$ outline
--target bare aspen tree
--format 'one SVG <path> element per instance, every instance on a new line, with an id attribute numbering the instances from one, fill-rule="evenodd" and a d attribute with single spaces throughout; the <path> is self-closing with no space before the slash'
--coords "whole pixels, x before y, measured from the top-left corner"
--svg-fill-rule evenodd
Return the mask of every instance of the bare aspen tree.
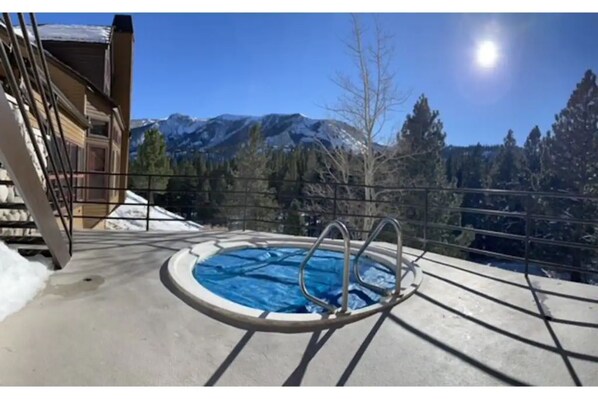
<path id="1" fill-rule="evenodd" d="M 376 202 L 390 189 L 378 187 L 390 182 L 393 162 L 396 158 L 396 153 L 392 150 L 393 146 L 383 147 L 379 145 L 387 122 L 396 108 L 406 100 L 406 96 L 398 91 L 392 64 L 393 56 L 391 37 L 383 32 L 376 20 L 374 26 L 374 36 L 372 42 L 368 42 L 362 26 L 357 16 L 353 15 L 351 40 L 345 43 L 354 68 L 350 73 L 337 73 L 333 81 L 340 90 L 340 95 L 335 105 L 325 107 L 339 119 L 358 130 L 362 139 L 358 147 L 350 150 L 346 148 L 331 148 L 320 141 L 318 143 L 324 154 L 323 165 L 318 172 L 320 181 L 334 183 L 327 185 L 311 184 L 307 186 L 307 193 L 314 196 L 337 197 L 336 209 L 331 210 L 331 202 L 314 201 L 314 207 L 332 214 L 359 215 L 361 217 L 347 216 L 343 218 L 355 228 L 364 231 L 363 238 L 374 224 L 375 216 L 381 215 L 383 204 Z M 355 183 L 361 186 L 347 186 Z"/>

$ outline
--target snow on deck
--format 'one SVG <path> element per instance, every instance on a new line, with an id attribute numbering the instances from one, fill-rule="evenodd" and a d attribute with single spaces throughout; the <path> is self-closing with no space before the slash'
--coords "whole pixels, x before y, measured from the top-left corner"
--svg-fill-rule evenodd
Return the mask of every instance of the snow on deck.
<path id="1" fill-rule="evenodd" d="M 131 191 L 126 191 L 126 197 L 125 204 L 117 207 L 108 217 L 138 218 L 142 220 L 106 220 L 106 228 L 110 230 L 146 230 L 146 223 L 147 207 L 139 205 L 147 204 L 147 200 Z M 181 216 L 157 206 L 150 206 L 150 218 L 163 219 L 172 219 L 172 221 L 168 220 L 162 221 L 150 221 L 150 230 L 167 231 L 199 231 L 203 229 L 202 225 L 186 220 Z"/>
<path id="2" fill-rule="evenodd" d="M 16 251 L 8 247 L 0 240 L 0 323 L 8 316 L 20 310 L 42 290 L 43 290 L 51 273 L 45 263 L 49 265 L 50 260 L 41 256 L 38 256 L 29 260 L 24 258 Z"/>

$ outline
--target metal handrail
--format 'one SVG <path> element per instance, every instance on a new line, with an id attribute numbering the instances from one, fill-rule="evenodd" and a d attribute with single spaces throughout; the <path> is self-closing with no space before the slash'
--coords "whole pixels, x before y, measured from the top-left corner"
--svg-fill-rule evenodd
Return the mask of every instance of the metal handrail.
<path id="1" fill-rule="evenodd" d="M 402 262 L 402 243 L 401 226 L 397 219 L 388 217 L 386 217 L 380 221 L 376 228 L 371 231 L 368 237 L 356 255 L 353 261 L 353 266 L 354 274 L 358 283 L 384 296 L 396 295 L 400 297 L 400 287 L 402 276 L 401 266 Z M 394 227 L 397 234 L 397 245 L 395 271 L 395 287 L 394 291 L 371 284 L 364 281 L 359 273 L 359 269 L 358 265 L 359 259 L 366 249 L 379 234 L 387 224 L 390 224 Z"/>
<path id="2" fill-rule="evenodd" d="M 333 313 L 339 312 L 343 313 L 347 312 L 348 306 L 348 295 L 350 271 L 350 241 L 348 229 L 341 221 L 337 220 L 329 223 L 312 246 L 300 266 L 299 279 L 299 285 L 304 296 L 311 301 Z M 344 244 L 344 261 L 343 274 L 342 301 L 340 311 L 335 307 L 320 299 L 310 294 L 307 290 L 304 277 L 306 265 L 317 249 L 333 228 L 339 230 L 343 238 Z"/>
<path id="3" fill-rule="evenodd" d="M 525 222 L 533 226 L 536 220 L 593 225 L 598 225 L 598 218 L 580 218 L 543 215 L 540 209 L 525 208 L 525 212 L 513 212 L 482 208 L 433 206 L 433 201 L 428 201 L 428 211 L 439 209 L 450 212 L 474 213 L 501 218 L 506 217 L 519 217 L 526 234 L 515 234 L 451 224 L 445 221 L 441 223 L 429 214 L 427 220 L 403 217 L 400 222 L 402 227 L 402 241 L 409 240 L 420 246 L 427 244 L 433 248 L 456 250 L 473 255 L 524 263 L 530 265 L 536 265 L 563 272 L 577 272 L 587 274 L 598 275 L 598 270 L 589 267 L 569 266 L 564 258 L 554 262 L 543 260 L 546 255 L 531 249 L 556 248 L 563 247 L 578 251 L 593 251 L 598 255 L 598 246 L 564 239 L 544 239 L 545 234 L 525 226 Z M 224 199 L 207 205 L 214 212 L 211 216 L 202 217 L 189 214 L 185 216 L 196 222 L 223 226 L 243 221 L 257 223 L 266 226 L 273 226 L 297 228 L 297 221 L 265 215 L 248 215 L 244 218 L 227 214 L 228 208 L 268 209 L 278 208 L 257 204 L 240 204 Z M 526 244 L 527 256 L 523 257 L 523 251 L 517 252 L 505 251 L 499 252 L 478 248 L 477 240 L 471 245 L 465 245 L 449 240 L 436 240 L 429 236 L 422 237 L 421 232 L 427 224 L 428 232 L 442 230 L 466 231 L 479 235 L 508 239 L 517 244 Z M 304 201 L 311 200 L 323 200 L 327 203 L 334 201 L 334 197 L 329 195 L 307 195 L 303 192 L 299 194 L 283 195 L 256 190 L 247 193 L 269 195 L 276 199 L 297 198 L 302 206 L 293 211 L 313 217 L 318 221 L 330 220 L 333 214 L 337 218 L 361 217 L 382 220 L 384 215 L 367 215 L 362 212 L 345 210 L 341 212 L 337 207 L 336 214 L 325 207 L 321 209 L 309 208 Z M 532 197 L 551 197 L 555 195 L 569 199 L 590 200 L 598 202 L 598 196 L 556 193 L 498 190 L 503 193 L 525 194 Z M 198 179 L 197 175 L 175 175 L 139 173 L 122 173 L 78 171 L 82 175 L 116 175 L 129 176 L 189 178 Z M 165 197 L 158 205 L 174 211 L 190 206 L 193 212 L 203 208 L 204 204 L 185 205 L 176 200 Z M 321 233 L 321 224 L 309 224 L 305 222 L 300 225 L 300 235 L 312 235 L 316 230 Z M 79 189 L 107 189 L 123 191 L 131 188 L 108 186 L 93 186 L 78 184 L 73 187 Z M 119 220 L 124 218 L 113 216 L 93 216 L 80 214 L 74 215 L 75 219 Z M 237 190 L 225 188 L 210 188 L 209 192 L 221 194 L 245 194 L 244 190 Z M 405 189 L 432 195 L 442 188 L 432 187 L 416 187 Z M 393 201 L 395 208 L 410 207 L 422 209 L 426 212 L 425 201 L 419 201 L 422 205 L 417 206 L 411 201 L 399 204 Z M 119 205 L 119 202 L 75 200 L 76 205 L 93 204 Z M 493 195 L 497 190 L 473 189 L 453 189 L 457 193 L 486 192 Z M 190 190 L 157 189 L 152 187 L 151 192 L 158 193 L 191 193 Z M 354 225 L 350 233 L 371 233 L 371 229 L 363 230 Z M 266 178 L 243 178 L 234 178 L 235 181 L 258 181 Z M 298 182 L 297 180 L 277 179 L 274 182 Z M 134 220 L 147 221 L 145 216 L 138 218 L 126 218 L 126 220 Z M 405 229 L 406 225 L 415 228 L 408 233 Z M 204 193 L 208 190 L 193 190 L 193 193 Z M 372 202 L 386 203 L 391 201 L 367 200 Z M 149 221 L 158 221 L 162 218 L 150 218 Z M 338 201 L 346 201 L 350 199 L 339 197 Z M 205 179 L 211 181 L 218 177 L 207 177 Z M 314 181 L 301 181 L 303 185 Z M 320 183 L 329 186 L 334 183 Z M 274 228 L 263 228 L 268 231 Z M 285 205 L 280 205 L 282 211 Z"/>

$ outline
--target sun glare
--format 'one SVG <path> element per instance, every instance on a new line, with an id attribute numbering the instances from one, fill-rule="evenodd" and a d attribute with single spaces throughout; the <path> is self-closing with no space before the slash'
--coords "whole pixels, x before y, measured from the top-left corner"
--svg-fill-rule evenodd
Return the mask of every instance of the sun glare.
<path id="1" fill-rule="evenodd" d="M 476 58 L 478 65 L 484 68 L 491 68 L 496 65 L 498 58 L 498 49 L 495 43 L 487 40 L 482 42 L 478 45 Z"/>

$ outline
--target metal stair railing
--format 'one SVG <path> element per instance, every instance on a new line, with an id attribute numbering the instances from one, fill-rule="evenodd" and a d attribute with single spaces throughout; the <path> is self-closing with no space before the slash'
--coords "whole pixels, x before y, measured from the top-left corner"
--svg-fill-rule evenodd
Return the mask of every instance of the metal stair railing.
<path id="1" fill-rule="evenodd" d="M 340 220 L 335 220 L 327 225 L 310 249 L 300 266 L 299 279 L 299 284 L 302 292 L 305 297 L 312 302 L 326 309 L 332 313 L 343 313 L 347 312 L 348 306 L 348 295 L 350 272 L 350 239 L 347 227 Z M 309 293 L 305 284 L 305 268 L 309 260 L 323 241 L 328 235 L 332 229 L 337 229 L 343 237 L 344 251 L 343 284 L 342 285 L 342 300 L 340 310 L 334 306 L 316 297 Z"/>
<path id="2" fill-rule="evenodd" d="M 2 21 L 8 36 L 7 44 L 0 40 L 0 63 L 5 71 L 9 89 L 17 104 L 16 112 L 21 114 L 25 132 L 29 138 L 34 155 L 30 156 L 16 119 L 6 101 L 4 90 L 0 88 L 3 135 L 1 152 L 7 167 L 42 236 L 59 267 L 64 267 L 72 253 L 72 210 L 73 196 L 71 184 L 72 171 L 62 130 L 60 117 L 53 91 L 53 85 L 48 74 L 43 48 L 38 47 L 41 42 L 34 17 L 31 18 L 34 25 L 33 37 L 38 51 L 36 58 L 33 50 L 32 43 L 23 15 L 18 15 L 21 26 L 21 36 L 17 37 L 8 13 L 2 13 Z M 42 154 L 42 147 L 38 143 L 34 132 L 29 113 L 38 125 L 42 143 L 48 155 Z M 25 158 L 36 159 L 46 187 L 42 183 L 33 163 L 24 162 Z M 62 142 L 60 143 L 50 112 L 52 107 Z M 38 56 L 45 68 L 43 78 L 40 74 L 36 59 Z M 39 94 L 43 110 L 38 107 L 35 95 L 34 86 Z M 58 191 L 52 186 L 51 175 L 57 178 Z M 27 54 L 27 64 L 20 48 L 22 42 Z M 62 245 L 62 233 L 66 239 L 66 254 Z M 59 231 L 56 216 L 63 230 Z M 13 59 L 9 58 L 7 50 L 12 53 Z M 62 156 L 64 152 L 66 163 Z"/>
<path id="3" fill-rule="evenodd" d="M 58 179 L 58 188 L 61 199 L 66 206 L 65 208 L 68 219 L 72 217 L 71 210 L 69 205 L 71 197 L 69 178 L 66 172 L 61 152 L 57 143 L 57 138 L 54 132 L 51 117 L 40 78 L 35 60 L 35 56 L 29 59 L 34 77 L 40 87 L 37 88 L 40 94 L 45 109 L 48 113 L 44 116 L 38 107 L 29 73 L 19 46 L 19 42 L 17 38 L 8 13 L 3 13 L 3 17 L 12 46 L 18 68 L 24 83 L 29 102 L 29 106 L 42 134 L 42 140 L 48 155 L 49 163 L 53 172 Z M 31 45 L 24 19 L 21 19 L 22 23 L 21 32 L 23 36 L 24 42 L 30 56 L 33 56 Z M 63 171 L 67 189 L 68 197 L 65 193 L 60 177 L 60 171 Z M 54 153 L 58 157 L 59 163 L 54 159 Z M 70 230 L 65 224 L 64 229 L 70 233 Z M 53 152 L 51 143 L 57 151 Z M 51 185 L 50 179 L 46 184 Z M 19 91 L 17 86 L 15 91 Z M 18 18 L 22 18 L 21 14 Z"/>
<path id="4" fill-rule="evenodd" d="M 380 221 L 376 228 L 371 231 L 368 237 L 356 255 L 353 261 L 353 266 L 354 274 L 358 283 L 367 288 L 384 296 L 388 296 L 393 295 L 400 296 L 400 291 L 402 275 L 401 264 L 402 266 L 402 237 L 401 233 L 402 229 L 398 220 L 394 218 L 386 217 Z M 392 225 L 395 229 L 397 236 L 397 246 L 395 266 L 395 288 L 393 291 L 365 282 L 359 272 L 359 259 L 367 248 L 380 233 L 384 228 L 388 224 Z"/>

